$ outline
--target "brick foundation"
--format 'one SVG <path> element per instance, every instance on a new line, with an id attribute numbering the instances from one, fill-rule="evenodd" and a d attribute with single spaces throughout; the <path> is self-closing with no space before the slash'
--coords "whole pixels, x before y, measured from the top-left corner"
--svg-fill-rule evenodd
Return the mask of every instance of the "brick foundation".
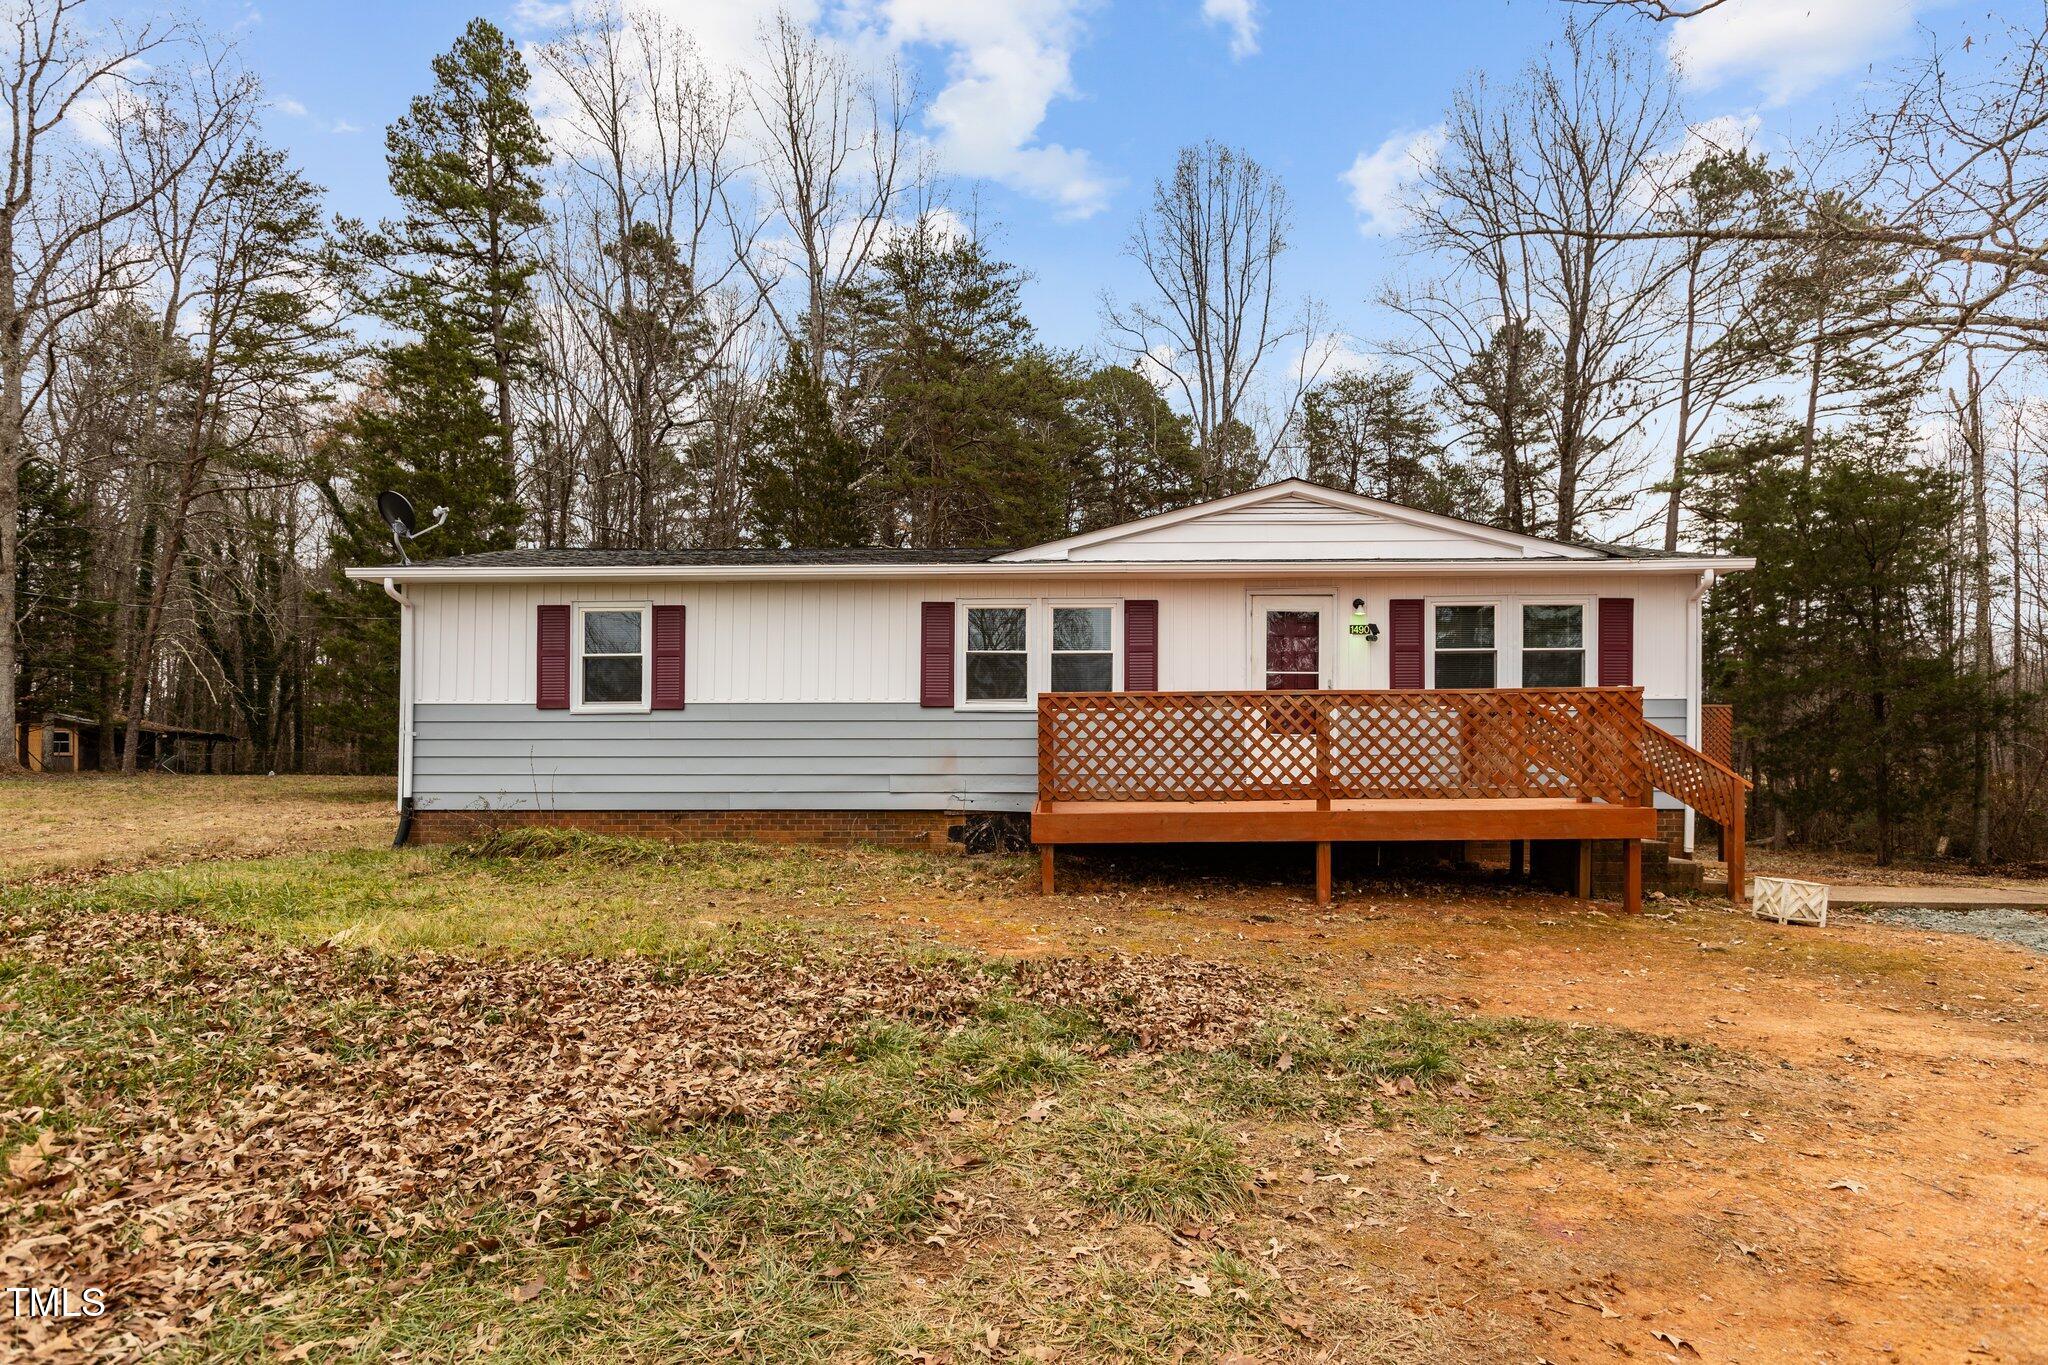
<path id="1" fill-rule="evenodd" d="M 1671 856 L 1684 857 L 1684 823 L 1685 811 L 1681 809 L 1658 809 L 1656 813 L 1657 827 L 1657 837 L 1666 844 Z"/>
<path id="2" fill-rule="evenodd" d="M 424 810 L 415 813 L 410 840 L 424 844 L 457 842 L 506 827 L 548 826 L 614 836 L 685 841 L 714 840 L 840 845 L 866 843 L 937 849 L 958 848 L 963 816 L 927 811 L 783 810 L 645 811 Z"/>

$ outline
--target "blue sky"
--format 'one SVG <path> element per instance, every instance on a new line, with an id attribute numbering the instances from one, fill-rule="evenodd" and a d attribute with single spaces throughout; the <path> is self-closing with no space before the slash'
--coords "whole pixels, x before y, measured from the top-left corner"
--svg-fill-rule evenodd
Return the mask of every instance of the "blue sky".
<path id="1" fill-rule="evenodd" d="M 796 0 L 798 10 L 904 60 L 935 99 L 924 130 L 990 218 L 1002 253 L 1032 273 L 1027 302 L 1047 341 L 1084 348 L 1097 341 L 1100 291 L 1134 285 L 1120 250 L 1150 185 L 1182 144 L 1211 136 L 1242 146 L 1283 175 L 1295 202 L 1295 248 L 1285 268 L 1289 292 L 1314 291 L 1366 345 L 1380 326 L 1368 302 L 1398 263 L 1398 242 L 1370 229 L 1371 180 L 1363 209 L 1345 174 L 1362 155 L 1398 166 L 1401 140 L 1434 124 L 1457 85 L 1475 69 L 1506 79 L 1558 33 L 1572 9 L 1560 0 L 957 0 Z M 559 5 L 543 0 L 200 0 L 199 13 L 219 28 L 233 28 L 276 105 L 268 128 L 329 191 L 332 210 L 373 217 L 390 206 L 383 184 L 382 130 L 428 82 L 428 62 L 479 12 L 524 37 L 538 37 Z M 1870 67 L 1926 41 L 1989 28 L 1981 7 L 1964 14 L 1939 0 L 1734 0 L 1678 36 L 1690 49 L 1689 116 L 1753 121 L 1763 144 L 1806 130 L 1852 94 Z M 648 0 L 701 31 L 706 55 L 735 57 L 773 0 Z M 1667 24 L 1650 33 L 1661 49 L 1679 32 Z"/>

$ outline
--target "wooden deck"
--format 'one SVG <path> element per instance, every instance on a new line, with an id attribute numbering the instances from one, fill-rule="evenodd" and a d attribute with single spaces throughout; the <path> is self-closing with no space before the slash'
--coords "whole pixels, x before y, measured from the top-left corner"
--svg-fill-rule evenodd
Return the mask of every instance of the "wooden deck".
<path id="1" fill-rule="evenodd" d="M 1651 838 L 1657 833 L 1654 808 L 1581 802 L 1567 798 L 1434 799 L 1422 798 L 1360 799 L 1337 798 L 1324 807 L 1312 800 L 1260 800 L 1240 802 L 1041 802 L 1033 813 L 1033 839 L 1045 844 L 1305 841 L 1393 841 Z"/>
<path id="2" fill-rule="evenodd" d="M 1723 823 L 1733 894 L 1740 899 L 1743 779 L 1645 721 L 1638 689 L 1584 688 L 1549 690 L 1044 694 L 1039 713 L 1039 800 L 1033 812 L 1033 839 L 1041 847 L 1044 886 L 1050 892 L 1057 845 L 1202 842 L 1303 842 L 1315 844 L 1318 900 L 1330 897 L 1330 846 L 1336 842 L 1569 840 L 1580 842 L 1579 894 L 1589 894 L 1592 840 L 1616 840 L 1624 845 L 1624 905 L 1640 910 L 1642 840 L 1656 835 L 1653 790 L 1666 791 Z"/>

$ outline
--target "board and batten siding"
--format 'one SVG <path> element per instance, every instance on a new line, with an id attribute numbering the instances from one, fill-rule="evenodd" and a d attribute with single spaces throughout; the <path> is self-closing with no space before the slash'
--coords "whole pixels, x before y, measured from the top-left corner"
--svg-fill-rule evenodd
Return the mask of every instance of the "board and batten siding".
<path id="1" fill-rule="evenodd" d="M 1159 601 L 1159 688 L 1221 691 L 1249 686 L 1251 593 L 1327 594 L 1338 616 L 1336 687 L 1386 688 L 1388 639 L 1370 644 L 1341 630 L 1357 597 L 1384 631 L 1390 599 L 1499 601 L 1505 618 L 1520 602 L 1635 597 L 1635 679 L 1653 719 L 1684 738 L 1697 698 L 1689 576 L 1621 573 L 1544 574 L 1526 570 L 1445 578 L 1381 574 L 1321 579 L 1147 578 L 1140 575 L 756 582 L 658 581 L 415 584 L 412 796 L 423 809 L 870 809 L 1029 810 L 1035 792 L 1035 728 L 1030 711 L 923 709 L 919 705 L 920 604 L 925 601 Z M 649 714 L 583 715 L 535 708 L 535 609 L 543 604 L 607 601 L 686 605 L 686 709 Z M 1596 612 L 1588 609 L 1588 670 L 1597 658 Z M 1515 680 L 1504 652 L 1503 684 Z"/>
<path id="2" fill-rule="evenodd" d="M 1218 690 L 1248 687 L 1250 593 L 1328 594 L 1342 623 L 1356 598 L 1365 598 L 1367 619 L 1385 625 L 1391 599 L 1520 602 L 1635 597 L 1635 681 L 1649 697 L 1685 697 L 1691 693 L 1689 601 L 1692 580 L 1680 575 L 1521 573 L 1447 578 L 1380 575 L 1310 581 L 1117 577 L 706 583 L 702 582 L 415 584 L 409 589 L 417 614 L 417 703 L 533 705 L 535 608 L 543 603 L 648 602 L 687 605 L 687 698 L 689 703 L 917 703 L 919 604 L 927 600 L 965 601 L 1150 599 L 1159 601 L 1159 687 L 1170 690 Z M 1387 687 L 1387 640 L 1371 643 L 1338 630 L 1335 686 Z M 1588 611 L 1589 673 L 1597 648 L 1597 613 Z"/>

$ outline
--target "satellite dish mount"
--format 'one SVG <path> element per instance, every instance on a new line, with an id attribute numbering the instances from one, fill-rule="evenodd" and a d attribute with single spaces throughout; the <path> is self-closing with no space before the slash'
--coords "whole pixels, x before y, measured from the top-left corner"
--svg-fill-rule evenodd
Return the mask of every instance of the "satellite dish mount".
<path id="1" fill-rule="evenodd" d="M 377 502 L 379 513 L 390 529 L 394 546 L 403 563 L 411 564 L 406 544 L 437 529 L 447 521 L 449 510 L 445 507 L 434 507 L 434 520 L 423 528 L 418 525 L 416 515 L 410 500 L 397 490 L 386 490 L 378 495 Z"/>

